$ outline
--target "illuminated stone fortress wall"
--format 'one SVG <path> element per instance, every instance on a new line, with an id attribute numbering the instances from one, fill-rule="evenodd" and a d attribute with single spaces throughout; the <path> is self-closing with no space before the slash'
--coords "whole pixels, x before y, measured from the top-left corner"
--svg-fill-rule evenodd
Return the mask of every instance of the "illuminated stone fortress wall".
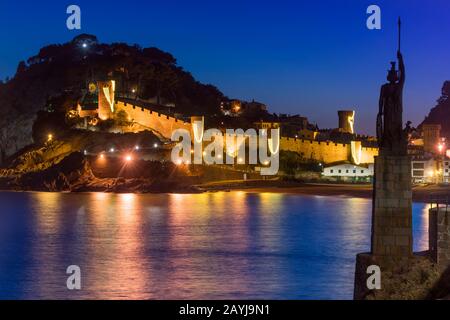
<path id="1" fill-rule="evenodd" d="M 361 140 L 351 140 L 344 142 L 336 142 L 331 140 L 316 140 L 317 134 L 311 139 L 282 137 L 280 141 L 280 149 L 286 151 L 291 151 L 296 152 L 301 155 L 304 159 L 320 162 L 326 164 L 349 161 L 355 164 L 369 164 L 374 163 L 374 157 L 378 155 L 378 148 L 374 147 L 363 147 Z M 354 129 L 355 117 L 355 111 L 351 110 L 338 110 L 339 126 L 336 130 L 337 134 L 355 135 Z"/>
<path id="2" fill-rule="evenodd" d="M 124 111 L 127 115 L 128 121 L 140 125 L 134 127 L 133 131 L 137 132 L 145 130 L 150 130 L 154 132 L 164 139 L 170 139 L 173 131 L 177 129 L 185 129 L 192 133 L 191 123 L 160 113 L 154 111 L 139 105 L 138 102 L 134 103 L 125 102 L 115 97 L 115 81 L 99 81 L 97 85 L 98 89 L 98 115 L 101 120 L 113 119 L 120 111 Z"/>
<path id="3" fill-rule="evenodd" d="M 182 121 L 182 120 L 166 115 L 132 104 L 120 101 L 116 101 L 116 111 L 118 112 L 121 110 L 125 111 L 128 116 L 130 121 L 135 122 L 139 124 L 144 128 L 140 129 L 143 130 L 148 129 L 154 131 L 166 139 L 170 139 L 173 131 L 177 129 L 185 129 L 192 133 L 191 127 L 191 123 Z"/>
<path id="4" fill-rule="evenodd" d="M 156 112 L 138 105 L 138 102 L 134 103 L 128 103 L 119 99 L 115 98 L 115 88 L 114 81 L 98 82 L 98 116 L 103 120 L 113 118 L 121 109 L 127 114 L 129 121 L 141 125 L 133 132 L 138 132 L 144 130 L 151 130 L 157 133 L 163 138 L 170 139 L 173 131 L 177 129 L 185 129 L 192 133 L 192 120 L 188 122 L 163 114 Z M 361 141 L 336 142 L 332 141 L 320 141 L 313 138 L 312 139 L 284 137 L 280 137 L 280 150 L 285 151 L 292 151 L 298 153 L 305 159 L 320 162 L 324 164 L 347 161 L 357 164 L 367 164 L 374 163 L 374 157 L 378 155 L 378 148 L 370 147 L 363 147 Z M 346 110 L 338 111 L 339 119 L 339 125 L 338 132 L 350 134 L 354 134 L 354 128 L 355 112 Z"/>
<path id="5" fill-rule="evenodd" d="M 316 141 L 285 137 L 281 137 L 280 142 L 280 149 L 284 151 L 291 151 L 296 152 L 306 159 L 321 162 L 326 164 L 344 161 L 352 161 L 350 162 L 365 164 L 374 163 L 374 157 L 378 155 L 378 148 L 373 148 L 361 147 L 360 155 L 360 161 L 354 161 L 352 153 L 352 148 L 351 143 L 336 143 L 332 141 Z M 360 144 L 360 142 L 356 140 L 356 145 Z M 358 153 L 358 146 L 354 152 Z"/>

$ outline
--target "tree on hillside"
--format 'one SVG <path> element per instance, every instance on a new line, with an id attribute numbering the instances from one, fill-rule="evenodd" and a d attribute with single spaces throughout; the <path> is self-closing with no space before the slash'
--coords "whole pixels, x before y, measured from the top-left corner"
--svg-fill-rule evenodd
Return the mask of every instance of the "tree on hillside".
<path id="1" fill-rule="evenodd" d="M 122 131 L 123 131 L 123 127 L 129 126 L 131 122 L 129 121 L 129 117 L 127 113 L 123 110 L 119 110 L 121 111 L 118 111 L 115 118 L 115 122 L 117 126 L 121 127 Z"/>
<path id="2" fill-rule="evenodd" d="M 122 43 L 106 44 L 99 43 L 95 36 L 83 34 L 64 44 L 54 44 L 43 47 L 38 53 L 18 65 L 17 72 L 12 79 L 7 79 L 0 87 L 0 119 L 11 113 L 23 116 L 29 120 L 28 129 L 29 139 L 19 139 L 18 146 L 22 147 L 31 140 L 32 127 L 31 123 L 38 111 L 44 109 L 48 97 L 58 96 L 64 93 L 69 93 L 75 97 L 82 96 L 82 91 L 86 89 L 88 82 L 112 78 L 117 81 L 118 89 L 127 94 L 139 83 L 139 96 L 145 99 L 156 97 L 159 104 L 165 99 L 176 104 L 178 112 L 187 115 L 211 115 L 220 113 L 220 101 L 225 97 L 216 87 L 200 83 L 188 72 L 178 66 L 175 58 L 169 53 L 153 47 L 147 48 Z M 55 103 L 54 108 L 57 112 L 62 112 L 71 107 L 69 102 L 61 106 Z"/>

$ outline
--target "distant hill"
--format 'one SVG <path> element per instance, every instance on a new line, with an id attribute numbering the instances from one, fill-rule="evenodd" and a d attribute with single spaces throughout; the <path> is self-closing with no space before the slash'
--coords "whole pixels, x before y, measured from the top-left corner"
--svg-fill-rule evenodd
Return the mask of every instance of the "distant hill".
<path id="1" fill-rule="evenodd" d="M 215 87 L 196 81 L 191 74 L 178 65 L 176 60 L 171 54 L 154 47 L 142 48 L 137 45 L 130 45 L 123 43 L 102 44 L 94 35 L 84 34 L 76 37 L 68 43 L 51 45 L 41 48 L 37 55 L 19 63 L 15 76 L 4 83 L 0 81 L 0 149 L 3 158 L 5 153 L 10 154 L 31 142 L 31 126 L 37 111 L 41 110 L 57 96 L 62 103 L 50 107 L 59 109 L 67 108 L 78 100 L 90 81 L 112 78 L 116 79 L 118 92 L 128 93 L 133 90 L 141 99 L 153 99 L 159 102 L 165 102 L 175 105 L 174 112 L 186 115 L 212 115 L 220 113 L 220 102 L 227 98 Z"/>
<path id="2" fill-rule="evenodd" d="M 437 105 L 431 109 L 429 113 L 419 127 L 420 127 L 424 124 L 441 124 L 441 135 L 450 139 L 450 81 L 445 81 L 442 88 L 442 92 L 441 96 L 437 101 Z"/>

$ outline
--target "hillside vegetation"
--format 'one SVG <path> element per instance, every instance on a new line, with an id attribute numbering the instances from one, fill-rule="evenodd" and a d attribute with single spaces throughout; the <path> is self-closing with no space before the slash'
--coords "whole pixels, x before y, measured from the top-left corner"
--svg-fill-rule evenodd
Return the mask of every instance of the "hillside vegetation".
<path id="1" fill-rule="evenodd" d="M 215 86 L 203 84 L 195 80 L 191 74 L 178 65 L 176 60 L 171 54 L 154 47 L 143 48 L 139 46 L 122 43 L 103 44 L 94 36 L 85 34 L 76 37 L 72 41 L 62 44 L 55 44 L 44 47 L 35 55 L 25 61 L 21 61 L 13 78 L 0 83 L 0 164 L 8 155 L 33 142 L 31 130 L 38 111 L 45 109 L 63 113 L 75 105 L 90 81 L 114 78 L 117 85 L 116 89 L 119 94 L 123 93 L 127 94 L 133 90 L 135 97 L 145 100 L 152 100 L 158 103 L 168 103 L 175 106 L 173 111 L 187 116 L 194 115 L 216 115 L 219 111 L 220 103 L 225 97 Z"/>

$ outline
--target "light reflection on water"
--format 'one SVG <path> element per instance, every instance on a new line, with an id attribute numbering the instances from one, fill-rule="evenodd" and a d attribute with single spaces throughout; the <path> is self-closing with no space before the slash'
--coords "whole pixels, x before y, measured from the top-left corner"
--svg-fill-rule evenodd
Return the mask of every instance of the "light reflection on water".
<path id="1" fill-rule="evenodd" d="M 369 251 L 371 201 L 367 199 L 263 193 L 225 192 L 188 195 L 174 194 L 147 195 L 121 194 L 7 193 L 0 194 L 0 298 L 27 299 L 39 298 L 140 299 L 352 299 L 355 253 Z M 425 250 L 428 245 L 427 230 L 428 226 L 427 205 L 414 203 L 415 250 Z M 82 291 L 70 291 L 66 289 L 66 268 L 70 265 L 80 265 L 82 272 Z"/>

